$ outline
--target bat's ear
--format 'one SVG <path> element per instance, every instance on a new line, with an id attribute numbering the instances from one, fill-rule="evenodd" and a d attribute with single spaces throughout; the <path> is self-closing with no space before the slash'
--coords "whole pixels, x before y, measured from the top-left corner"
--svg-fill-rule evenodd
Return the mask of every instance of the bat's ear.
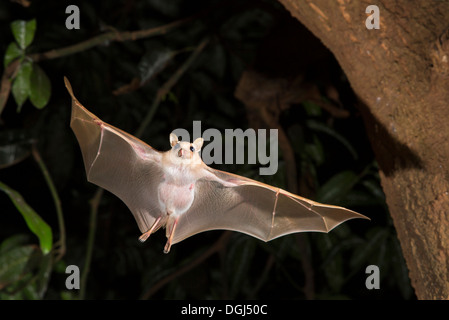
<path id="1" fill-rule="evenodd" d="M 171 147 L 172 147 L 178 143 L 178 138 L 176 134 L 172 133 L 170 135 L 170 143 Z"/>
<path id="2" fill-rule="evenodd" d="M 195 149 L 195 151 L 199 151 L 201 148 L 203 144 L 204 140 L 203 138 L 197 138 L 193 143 L 193 145 Z"/>

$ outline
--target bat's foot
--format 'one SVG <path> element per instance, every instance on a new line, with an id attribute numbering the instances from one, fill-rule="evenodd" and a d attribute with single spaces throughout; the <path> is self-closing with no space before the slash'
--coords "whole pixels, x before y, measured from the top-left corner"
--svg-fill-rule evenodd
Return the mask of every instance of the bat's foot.
<path id="1" fill-rule="evenodd" d="M 163 251 L 165 254 L 168 254 L 170 250 L 171 246 L 171 243 L 169 239 L 166 244 Z"/>
<path id="2" fill-rule="evenodd" d="M 179 218 L 176 218 L 170 228 L 170 225 L 169 227 L 170 231 L 167 242 L 164 248 L 164 253 L 169 253 L 171 247 L 172 241 L 177 224 Z"/>
<path id="3" fill-rule="evenodd" d="M 138 240 L 143 243 L 144 242 L 148 239 L 152 232 L 151 228 L 150 230 L 149 230 L 141 235 Z"/>
<path id="4" fill-rule="evenodd" d="M 139 241 L 143 243 L 144 242 L 148 239 L 150 235 L 156 231 L 160 227 L 159 225 L 160 219 L 161 221 L 161 216 L 156 219 L 156 220 L 153 224 L 151 228 L 140 236 L 139 239 Z"/>

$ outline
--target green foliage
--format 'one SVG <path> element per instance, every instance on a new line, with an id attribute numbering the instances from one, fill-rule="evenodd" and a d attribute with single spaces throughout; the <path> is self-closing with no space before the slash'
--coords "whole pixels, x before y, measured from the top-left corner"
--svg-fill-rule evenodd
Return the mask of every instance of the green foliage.
<path id="1" fill-rule="evenodd" d="M 8 46 L 5 53 L 4 60 L 4 66 L 5 68 L 12 62 L 16 59 L 20 57 L 23 57 L 24 51 L 23 49 L 19 48 L 19 47 L 16 42 L 11 42 Z"/>
<path id="2" fill-rule="evenodd" d="M 11 97 L 2 110 L 0 126 L 1 209 L 0 222 L 0 299 L 78 299 L 81 292 L 65 288 L 65 266 L 75 264 L 85 273 L 89 231 L 95 234 L 85 299 L 303 299 L 311 296 L 318 299 L 414 298 L 407 271 L 379 182 L 378 170 L 360 119 L 354 107 L 354 97 L 342 72 L 328 53 L 310 51 L 316 46 L 308 43 L 310 37 L 290 39 L 286 36 L 287 48 L 264 45 L 281 38 L 275 31 L 286 23 L 293 25 L 290 14 L 276 1 L 163 1 L 147 0 L 130 2 L 116 1 L 80 1 L 81 30 L 67 30 L 64 25 L 65 5 L 57 0 L 43 10 L 37 5 L 17 10 L 12 1 L 0 2 L 0 11 L 8 18 L 0 23 L 2 35 L 3 72 L 17 63 L 17 72 L 11 77 Z M 305 79 L 296 92 L 315 86 L 342 88 L 340 106 L 351 114 L 346 118 L 336 118 L 314 102 L 306 100 L 287 106 L 271 106 L 294 154 L 300 194 L 315 200 L 348 207 L 370 217 L 371 222 L 351 220 L 327 234 L 313 233 L 290 235 L 265 243 L 243 234 L 233 233 L 227 237 L 221 230 L 202 233 L 173 246 L 170 254 L 164 256 L 165 231 L 159 231 L 143 244 L 138 241 L 139 231 L 130 211 L 120 200 L 105 192 L 98 203 L 96 221 L 90 215 L 96 187 L 86 181 L 85 171 L 77 143 L 70 129 L 70 98 L 63 86 L 63 75 L 69 78 L 80 101 L 105 121 L 133 134 L 151 110 L 155 114 L 140 138 L 160 150 L 168 150 L 168 133 L 177 128 L 184 128 L 191 132 L 193 120 L 201 120 L 202 131 L 207 129 L 248 128 L 250 120 L 263 127 L 257 116 L 258 111 L 247 108 L 235 97 L 235 90 L 245 70 L 275 62 L 291 72 L 293 63 L 304 60 L 305 68 L 294 71 Z M 213 166 L 287 189 L 288 166 L 280 149 L 279 170 L 275 176 L 259 176 L 258 165 L 217 165 Z M 94 37 L 110 31 L 117 33 L 155 27 L 164 31 L 156 36 L 127 41 L 107 40 L 88 48 L 72 45 L 89 43 Z M 381 270 L 381 291 L 370 291 L 365 288 L 365 268 L 373 263 Z M 325 61 L 295 56 L 292 60 L 269 57 L 290 49 L 296 43 L 313 57 L 327 56 Z M 37 54 L 48 52 L 62 54 L 50 60 L 36 60 Z M 170 29 L 166 25 L 202 12 L 190 21 Z M 30 157 L 33 144 L 44 160 L 31 161 Z M 63 206 L 66 232 L 54 209 Z M 210 40 L 191 62 L 192 55 L 206 37 Z M 171 80 L 173 84 L 165 92 L 158 92 Z M 331 102 L 322 89 L 321 100 Z M 313 283 L 314 290 L 307 289 L 307 283 Z M 324 70 L 322 78 L 316 70 Z M 25 22 L 24 17 L 36 18 Z M 322 68 L 329 63 L 333 68 Z"/>
<path id="3" fill-rule="evenodd" d="M 20 112 L 22 106 L 27 99 L 30 93 L 30 77 L 32 70 L 32 63 L 29 61 L 25 61 L 20 64 L 15 80 L 12 86 L 12 93 L 15 99 L 18 106 L 17 111 Z"/>
<path id="4" fill-rule="evenodd" d="M 34 246 L 25 244 L 27 237 L 21 234 L 18 234 L 4 240 L 0 245 L 0 300 L 19 299 L 29 299 L 33 300 L 42 299 L 46 292 L 52 267 L 52 257 L 50 254 L 42 255 L 41 251 Z"/>
<path id="5" fill-rule="evenodd" d="M 18 59 L 20 63 L 16 74 L 13 80 L 12 93 L 17 105 L 17 112 L 20 112 L 23 105 L 29 97 L 31 103 L 38 109 L 45 107 L 50 99 L 51 91 L 51 84 L 49 79 L 45 72 L 35 63 L 27 57 L 27 50 L 33 41 L 36 30 L 36 20 L 33 19 L 29 21 L 17 20 L 11 23 L 11 28 L 15 41 L 9 44 L 4 56 L 4 67 L 7 68 L 14 60 Z"/>
<path id="6" fill-rule="evenodd" d="M 34 64 L 30 77 L 29 87 L 29 97 L 31 102 L 36 108 L 41 109 L 46 106 L 50 98 L 51 92 L 51 83 L 48 77 L 42 69 L 36 64 Z"/>
<path id="7" fill-rule="evenodd" d="M 4 184 L 5 183 L 0 182 L 0 189 L 8 195 L 14 204 L 17 209 L 21 214 L 25 220 L 28 227 L 39 239 L 41 249 L 44 254 L 48 254 L 52 247 L 52 239 L 53 241 L 52 231 L 48 224 L 28 205 L 20 194 L 16 191 Z"/>
<path id="8" fill-rule="evenodd" d="M 355 172 L 348 170 L 337 173 L 326 182 L 321 187 L 318 191 L 316 196 L 318 201 L 324 203 L 338 203 L 344 195 L 345 197 L 349 191 L 355 186 L 359 179 Z"/>
<path id="9" fill-rule="evenodd" d="M 37 20 L 33 19 L 29 21 L 19 20 L 11 22 L 11 29 L 15 39 L 21 50 L 25 50 L 31 43 L 33 41 L 36 29 L 36 21 Z"/>

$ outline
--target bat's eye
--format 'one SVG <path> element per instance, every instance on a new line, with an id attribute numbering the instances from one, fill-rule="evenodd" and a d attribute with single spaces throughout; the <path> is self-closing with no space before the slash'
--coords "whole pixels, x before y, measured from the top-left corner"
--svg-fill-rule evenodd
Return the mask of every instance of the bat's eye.
<path id="1" fill-rule="evenodd" d="M 195 148 L 192 146 L 190 146 L 190 151 L 193 152 L 195 151 Z"/>

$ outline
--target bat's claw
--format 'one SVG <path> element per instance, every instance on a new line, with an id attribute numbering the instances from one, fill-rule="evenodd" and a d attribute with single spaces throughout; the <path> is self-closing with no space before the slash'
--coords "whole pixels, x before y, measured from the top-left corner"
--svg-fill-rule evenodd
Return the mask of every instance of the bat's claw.
<path id="1" fill-rule="evenodd" d="M 171 244 L 170 240 L 168 240 L 164 248 L 164 251 L 162 251 L 166 254 L 168 254 L 170 250 L 171 246 Z"/>
<path id="2" fill-rule="evenodd" d="M 149 230 L 141 235 L 139 238 L 139 241 L 143 243 L 144 242 L 148 239 L 152 232 L 151 228 L 150 230 Z"/>
<path id="3" fill-rule="evenodd" d="M 143 243 L 144 242 L 148 239 L 150 235 L 156 231 L 160 227 L 159 223 L 161 219 L 161 216 L 159 216 L 153 224 L 151 228 L 140 236 L 139 239 L 139 241 Z"/>

